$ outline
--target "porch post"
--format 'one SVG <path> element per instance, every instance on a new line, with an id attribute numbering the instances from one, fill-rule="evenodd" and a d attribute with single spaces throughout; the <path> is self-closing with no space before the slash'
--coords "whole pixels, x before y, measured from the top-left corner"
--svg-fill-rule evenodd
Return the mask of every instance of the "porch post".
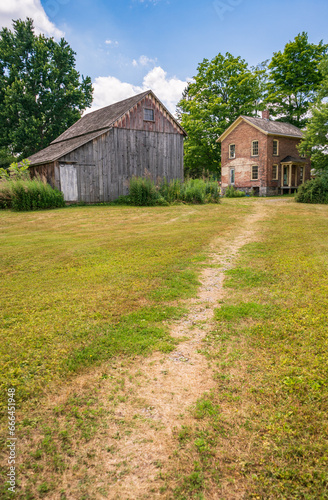
<path id="1" fill-rule="evenodd" d="M 288 186 L 291 187 L 292 175 L 292 164 L 289 164 L 289 173 Z"/>

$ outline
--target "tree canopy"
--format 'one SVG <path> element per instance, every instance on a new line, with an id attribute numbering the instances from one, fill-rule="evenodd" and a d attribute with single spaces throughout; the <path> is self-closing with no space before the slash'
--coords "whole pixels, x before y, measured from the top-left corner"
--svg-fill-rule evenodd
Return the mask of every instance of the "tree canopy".
<path id="1" fill-rule="evenodd" d="M 188 138 L 185 143 L 185 171 L 192 176 L 199 176 L 204 169 L 218 173 L 220 168 L 220 146 L 216 141 L 220 134 L 241 114 L 253 114 L 257 108 L 261 94 L 261 76 L 265 70 L 259 69 L 252 71 L 241 57 L 235 57 L 229 53 L 219 54 L 211 60 L 205 59 L 199 65 L 197 74 L 184 92 L 183 97 L 178 104 L 178 112 L 182 125 L 188 134 Z"/>
<path id="2" fill-rule="evenodd" d="M 280 51 L 273 54 L 272 60 L 269 65 L 269 79 L 267 87 L 268 93 L 266 100 L 269 109 L 272 116 L 276 117 L 281 121 L 285 121 L 295 125 L 301 128 L 306 124 L 308 109 L 315 100 L 323 78 L 320 68 L 320 62 L 327 52 L 328 47 L 322 41 L 318 44 L 309 43 L 307 33 L 304 32 L 296 36 L 294 40 L 286 44 L 283 52 Z"/>
<path id="3" fill-rule="evenodd" d="M 92 86 L 90 77 L 82 77 L 80 82 L 80 75 L 75 68 L 75 53 L 63 38 L 58 42 L 42 35 L 36 36 L 34 32 L 33 21 L 28 19 L 24 21 L 19 20 L 13 21 L 13 31 L 3 28 L 0 32 L 0 147 L 5 149 L 22 157 L 26 157 L 47 146 L 60 134 L 80 118 L 83 111 L 92 105 Z"/>
<path id="4" fill-rule="evenodd" d="M 328 58 L 325 58 L 320 64 L 320 70 L 323 76 L 323 80 L 319 89 L 315 103 L 311 106 L 310 111 L 311 116 L 308 122 L 304 137 L 301 143 L 300 148 L 300 152 L 311 156 L 314 168 L 319 171 L 328 171 L 328 101 Z"/>

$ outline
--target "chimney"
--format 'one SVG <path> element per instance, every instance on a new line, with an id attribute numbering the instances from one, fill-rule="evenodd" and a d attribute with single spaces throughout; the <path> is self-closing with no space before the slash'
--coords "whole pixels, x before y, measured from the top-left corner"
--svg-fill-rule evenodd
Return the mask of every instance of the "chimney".
<path id="1" fill-rule="evenodd" d="M 262 111 L 262 119 L 264 119 L 269 120 L 270 118 L 270 114 L 269 110 L 266 110 Z"/>

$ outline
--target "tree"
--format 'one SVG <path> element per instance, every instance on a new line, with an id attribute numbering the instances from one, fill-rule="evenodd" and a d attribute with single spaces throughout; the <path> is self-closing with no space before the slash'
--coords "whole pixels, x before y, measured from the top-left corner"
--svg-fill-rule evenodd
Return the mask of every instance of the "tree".
<path id="1" fill-rule="evenodd" d="M 274 53 L 271 61 L 269 67 L 270 72 L 269 77 L 267 103 L 272 116 L 278 117 L 279 121 L 285 121 L 293 124 L 301 128 L 306 124 L 308 110 L 311 105 L 316 99 L 317 93 L 323 77 L 319 67 L 320 62 L 327 52 L 328 45 L 325 45 L 321 40 L 318 45 L 309 43 L 307 33 L 303 32 L 295 37 L 294 41 L 287 43 L 283 52 L 278 52 Z"/>
<path id="2" fill-rule="evenodd" d="M 323 80 L 317 96 L 316 102 L 310 107 L 310 116 L 304 136 L 299 148 L 301 153 L 311 156 L 313 167 L 318 171 L 328 171 L 328 101 L 328 58 L 324 58 L 320 63 L 319 68 L 323 76 Z"/>
<path id="3" fill-rule="evenodd" d="M 178 105 L 178 114 L 182 125 L 188 134 L 188 138 L 185 144 L 185 167 L 186 173 L 194 177 L 200 176 L 204 169 L 214 173 L 220 173 L 220 145 L 216 142 L 218 138 L 231 123 L 241 114 L 253 114 L 259 106 L 261 92 L 260 88 L 261 76 L 266 69 L 260 68 L 251 71 L 245 61 L 239 57 L 235 57 L 229 53 L 219 54 L 210 61 L 206 58 L 197 67 L 198 72 L 193 81 L 187 87 Z"/>
<path id="4" fill-rule="evenodd" d="M 82 78 L 81 83 L 79 74 L 75 69 L 75 54 L 63 38 L 58 43 L 52 38 L 47 38 L 42 35 L 36 36 L 34 32 L 33 21 L 28 19 L 24 21 L 18 20 L 13 22 L 13 32 L 4 27 L 0 32 L 0 148 L 9 148 L 12 153 L 25 157 L 47 146 L 59 135 L 81 117 L 82 111 L 92 104 L 92 86 L 90 77 Z"/>

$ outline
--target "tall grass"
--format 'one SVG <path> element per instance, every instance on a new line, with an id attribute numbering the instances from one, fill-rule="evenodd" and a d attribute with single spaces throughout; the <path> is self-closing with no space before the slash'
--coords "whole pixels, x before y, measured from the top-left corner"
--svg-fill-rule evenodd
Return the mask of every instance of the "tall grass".
<path id="1" fill-rule="evenodd" d="M 134 177 L 130 182 L 130 193 L 128 200 L 131 205 L 137 206 L 166 205 L 177 202 L 190 204 L 219 203 L 220 192 L 217 181 L 211 179 L 207 180 L 199 179 L 189 179 L 184 182 L 179 179 L 174 179 L 169 182 L 165 179 L 161 181 L 156 185 L 150 178 Z"/>
<path id="2" fill-rule="evenodd" d="M 65 206 L 63 195 L 59 190 L 53 188 L 43 180 L 40 178 L 28 179 L 17 179 L 5 179 L 0 181 L 0 208 L 10 208 L 16 211 L 27 211 L 51 208 L 61 207 Z"/>

